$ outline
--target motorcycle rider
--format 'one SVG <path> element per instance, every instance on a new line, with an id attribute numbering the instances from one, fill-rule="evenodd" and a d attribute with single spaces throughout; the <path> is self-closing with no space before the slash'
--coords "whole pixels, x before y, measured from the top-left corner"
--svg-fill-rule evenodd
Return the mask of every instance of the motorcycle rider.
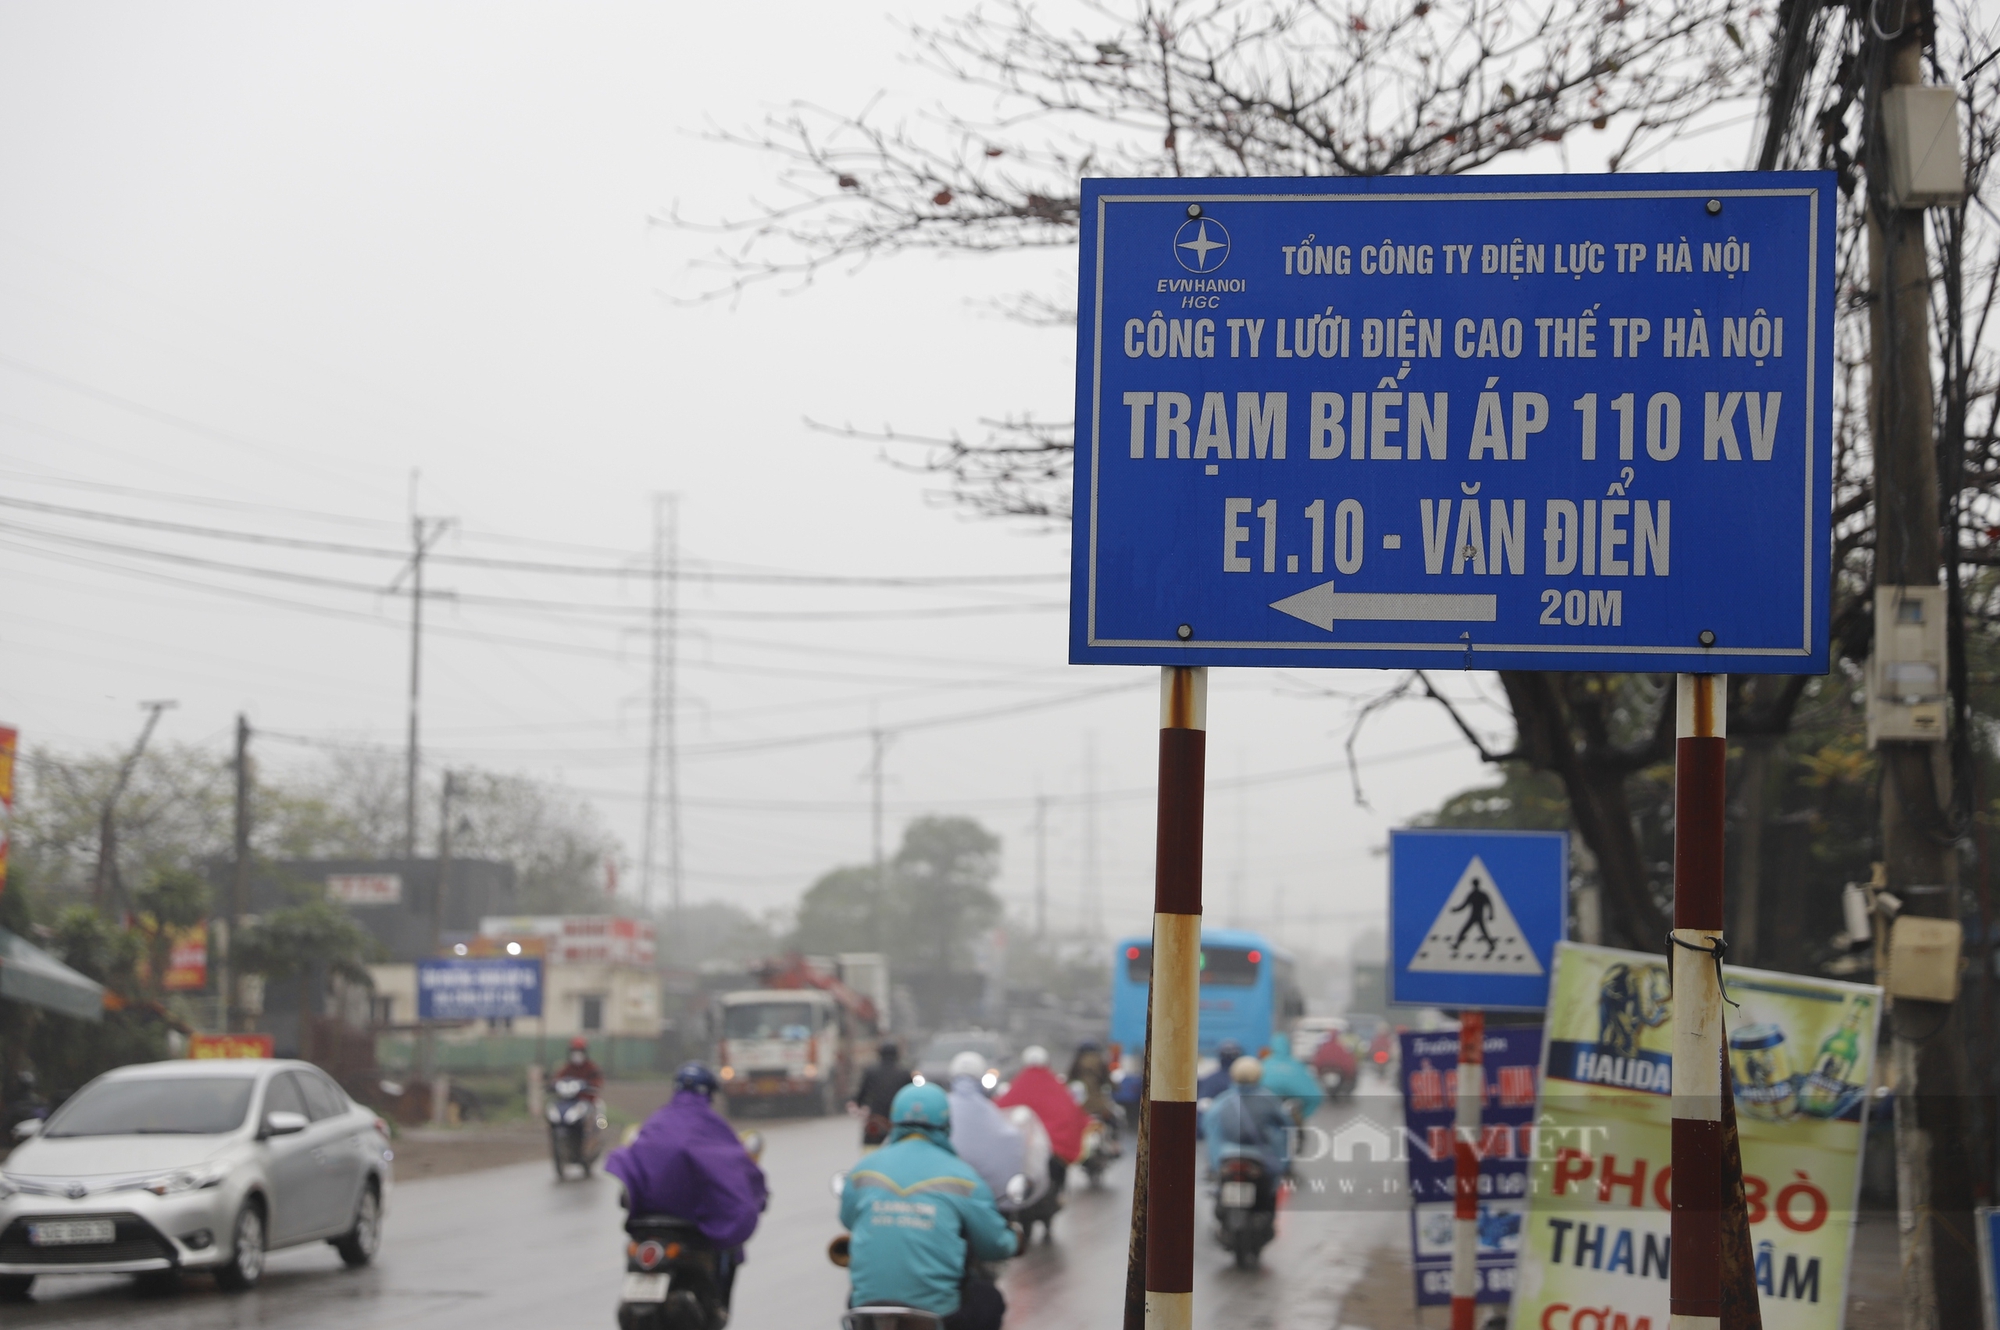
<path id="1" fill-rule="evenodd" d="M 650 1116 L 629 1145 L 611 1152 L 604 1169 L 624 1183 L 626 1209 L 632 1215 L 669 1214 L 692 1222 L 716 1252 L 716 1286 L 702 1295 L 716 1324 L 726 1323 L 735 1273 L 744 1260 L 743 1245 L 754 1231 L 768 1198 L 765 1176 L 734 1131 L 711 1105 L 720 1082 L 710 1068 L 690 1061 L 676 1071 L 674 1097 Z"/>
<path id="2" fill-rule="evenodd" d="M 1232 1085 L 1212 1102 L 1203 1119 L 1203 1132 L 1207 1145 L 1211 1172 L 1225 1158 L 1248 1153 L 1255 1156 L 1266 1167 L 1266 1187 L 1274 1187 L 1277 1179 L 1289 1171 L 1291 1119 L 1278 1098 L 1262 1085 L 1262 1066 L 1257 1059 L 1245 1056 L 1234 1059 L 1230 1069 Z M 1274 1198 L 1260 1196 L 1260 1203 Z"/>
<path id="3" fill-rule="evenodd" d="M 980 1080 L 988 1064 L 982 1055 L 967 1050 L 954 1057 L 950 1065 L 951 1086 L 949 1096 L 951 1116 L 950 1133 L 954 1151 L 979 1174 L 995 1196 L 1003 1195 L 1008 1182 L 1016 1175 L 1026 1173 L 1026 1139 L 1002 1110 L 989 1099 Z"/>
<path id="4" fill-rule="evenodd" d="M 1071 1097 L 1068 1087 L 1048 1068 L 1048 1052 L 1037 1044 L 1023 1051 L 1023 1069 L 1014 1078 L 1006 1093 L 993 1101 L 1002 1108 L 1025 1106 L 1035 1114 L 1046 1131 L 1050 1143 L 1049 1174 L 1051 1185 L 1060 1191 L 1065 1185 L 1067 1166 L 1076 1162 L 1081 1155 L 1084 1129 L 1090 1115 Z"/>
<path id="5" fill-rule="evenodd" d="M 1003 1295 L 972 1263 L 1007 1259 L 1019 1250 L 1017 1235 L 999 1213 L 993 1191 L 952 1148 L 952 1101 L 939 1086 L 927 1084 L 904 1086 L 892 1100 L 890 1142 L 849 1175 L 841 1193 L 840 1220 L 852 1235 L 849 1259 L 851 1306 L 886 1304 L 916 1308 L 944 1317 L 947 1330 L 1000 1330 L 1006 1306 Z"/>
<path id="6" fill-rule="evenodd" d="M 865 1114 L 862 1142 L 864 1146 L 879 1146 L 886 1140 L 890 1125 L 890 1111 L 896 1094 L 913 1080 L 911 1070 L 900 1063 L 900 1048 L 891 1040 L 879 1044 L 877 1064 L 866 1069 L 850 1104 Z"/>
<path id="7" fill-rule="evenodd" d="M 1233 1063 L 1244 1056 L 1244 1049 L 1235 1039 L 1223 1039 L 1216 1048 L 1218 1068 L 1199 1079 L 1196 1090 L 1196 1100 L 1216 1100 L 1231 1087 L 1230 1073 Z"/>
<path id="8" fill-rule="evenodd" d="M 1277 1034 L 1272 1037 L 1268 1055 L 1261 1060 L 1262 1070 L 1261 1083 L 1269 1092 L 1288 1104 L 1297 1103 L 1298 1125 L 1304 1125 L 1318 1108 L 1324 1097 L 1320 1083 L 1312 1070 L 1292 1055 L 1292 1040 L 1289 1035 Z"/>
<path id="9" fill-rule="evenodd" d="M 580 1035 L 571 1040 L 565 1061 L 559 1064 L 549 1078 L 551 1083 L 559 1079 L 574 1078 L 584 1082 L 587 1092 L 594 1097 L 599 1096 L 605 1079 L 601 1070 L 590 1057 L 588 1039 Z"/>
<path id="10" fill-rule="evenodd" d="M 1077 1046 L 1065 1081 L 1082 1083 L 1085 1093 L 1082 1107 L 1090 1114 L 1102 1120 L 1116 1133 L 1116 1116 L 1112 1109 L 1110 1094 L 1113 1083 L 1109 1066 L 1102 1048 L 1095 1040 L 1085 1040 Z"/>

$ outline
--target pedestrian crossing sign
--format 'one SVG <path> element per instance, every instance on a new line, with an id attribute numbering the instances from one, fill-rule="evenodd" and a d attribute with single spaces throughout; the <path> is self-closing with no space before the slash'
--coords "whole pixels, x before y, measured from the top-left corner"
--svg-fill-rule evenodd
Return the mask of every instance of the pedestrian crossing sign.
<path id="1" fill-rule="evenodd" d="M 1567 835 L 1559 832 L 1512 832 L 1421 829 L 1394 832 L 1391 839 L 1390 1000 L 1395 1003 L 1482 1009 L 1541 1009 L 1545 1004 L 1554 944 L 1567 934 Z"/>

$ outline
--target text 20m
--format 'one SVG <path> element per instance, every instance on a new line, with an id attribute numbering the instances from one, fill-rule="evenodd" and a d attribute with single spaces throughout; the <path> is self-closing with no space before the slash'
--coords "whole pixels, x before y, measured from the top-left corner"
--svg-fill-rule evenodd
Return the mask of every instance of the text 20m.
<path id="1" fill-rule="evenodd" d="M 1574 589 L 1567 591 L 1551 588 L 1541 592 L 1542 612 L 1538 621 L 1541 625 L 1558 626 L 1622 626 L 1622 590 Z"/>

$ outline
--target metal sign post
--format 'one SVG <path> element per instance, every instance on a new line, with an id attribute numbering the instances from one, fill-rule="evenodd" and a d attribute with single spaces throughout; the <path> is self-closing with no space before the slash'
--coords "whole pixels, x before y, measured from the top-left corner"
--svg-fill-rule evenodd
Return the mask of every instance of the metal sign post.
<path id="1" fill-rule="evenodd" d="M 1670 969 L 1673 983 L 1672 1218 L 1673 1265 L 1669 1291 L 1673 1330 L 1710 1330 L 1721 1325 L 1723 1256 L 1724 1066 L 1722 991 L 1726 727 L 1726 676 L 1681 674 L 1676 679 L 1674 890 Z"/>
<path id="2" fill-rule="evenodd" d="M 1146 1154 L 1145 1321 L 1148 1330 L 1191 1330 L 1196 1161 L 1199 1132 L 1195 1100 L 1197 1079 L 1207 670 L 1172 667 L 1162 670 L 1154 933 L 1147 1058 L 1150 1131 Z"/>
<path id="3" fill-rule="evenodd" d="M 1147 1323 L 1179 1327 L 1192 1321 L 1193 1074 L 1201 807 L 1197 668 L 1217 665 L 1818 674 L 1827 669 L 1836 185 L 1830 172 L 1528 177 L 1084 180 L 1081 191 L 1071 662 L 1161 666 L 1188 710 L 1163 722 L 1146 1241 Z M 1720 933 L 1719 889 L 1675 925 L 1690 938 Z"/>
<path id="4" fill-rule="evenodd" d="M 1469 1010 L 1460 1014 L 1454 1141 L 1454 1208 L 1451 1274 L 1451 1330 L 1475 1330 L 1480 1277 L 1477 1260 L 1478 1232 L 1479 1133 L 1484 1093 L 1484 1013 Z"/>

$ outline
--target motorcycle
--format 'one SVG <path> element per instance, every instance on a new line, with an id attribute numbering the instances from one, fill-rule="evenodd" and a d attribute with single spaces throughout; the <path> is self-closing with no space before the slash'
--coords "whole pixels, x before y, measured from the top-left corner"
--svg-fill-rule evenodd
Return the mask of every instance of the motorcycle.
<path id="1" fill-rule="evenodd" d="M 582 1079 L 562 1076 L 552 1083 L 545 1114 L 549 1127 L 552 1158 L 558 1180 L 567 1180 L 569 1165 L 577 1165 L 587 1178 L 603 1147 L 603 1135 L 609 1126 L 599 1098 Z"/>
<path id="2" fill-rule="evenodd" d="M 703 1237 L 694 1222 L 667 1214 L 641 1214 L 627 1217 L 626 1268 L 617 1316 L 620 1330 L 721 1330 L 727 1323 L 734 1268 L 729 1253 L 718 1250 Z M 761 1156 L 764 1138 L 752 1131 L 740 1138 L 753 1159 Z"/>
<path id="3" fill-rule="evenodd" d="M 1233 1253 L 1237 1267 L 1250 1270 L 1258 1265 L 1261 1251 L 1275 1236 L 1277 1181 L 1259 1158 L 1248 1154 L 1239 1154 L 1223 1159 L 1218 1167 L 1215 1214 L 1220 1242 Z"/>
<path id="4" fill-rule="evenodd" d="M 933 1312 L 901 1304 L 870 1304 L 847 1309 L 840 1320 L 842 1330 L 943 1330 L 944 1318 Z M 1030 1186 L 1026 1175 L 1018 1174 L 1009 1180 L 1002 1197 L 996 1199 L 1004 1213 L 1009 1202 L 1017 1205 L 1029 1196 Z M 844 1269 L 850 1266 L 851 1236 L 843 1232 L 829 1243 L 827 1252 L 830 1263 Z M 994 1270 L 968 1255 L 968 1274 L 976 1271 L 990 1283 Z M 844 1192 L 848 1173 L 841 1171 L 831 1177 L 830 1186 L 836 1198 Z M 1017 1246 L 1024 1252 L 1028 1241 L 1016 1224 Z"/>
<path id="5" fill-rule="evenodd" d="M 1102 1176 L 1112 1160 L 1122 1156 L 1122 1151 L 1116 1121 L 1092 1113 L 1083 1131 L 1078 1162 L 1085 1171 L 1089 1184 L 1093 1189 L 1100 1185 Z M 1081 1106 L 1086 1102 L 1087 1089 L 1081 1081 L 1071 1081 L 1068 1087 L 1072 1098 Z"/>

